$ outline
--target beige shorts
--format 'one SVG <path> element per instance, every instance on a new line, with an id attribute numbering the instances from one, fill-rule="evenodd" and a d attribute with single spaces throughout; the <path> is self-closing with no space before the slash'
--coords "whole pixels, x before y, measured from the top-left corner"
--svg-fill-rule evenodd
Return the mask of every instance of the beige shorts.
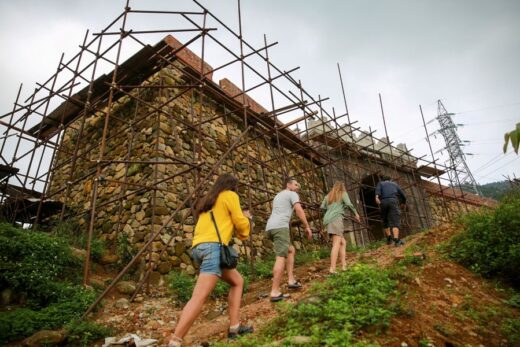
<path id="1" fill-rule="evenodd" d="M 268 236 L 273 242 L 273 246 L 275 255 L 281 257 L 287 257 L 290 244 L 290 232 L 288 228 L 281 228 L 277 229 L 267 230 Z"/>
<path id="2" fill-rule="evenodd" d="M 344 231 L 343 218 L 341 217 L 337 217 L 339 218 L 336 218 L 328 224 L 327 223 L 326 229 L 327 227 L 327 233 L 330 235 L 337 235 L 341 237 L 344 237 Z"/>

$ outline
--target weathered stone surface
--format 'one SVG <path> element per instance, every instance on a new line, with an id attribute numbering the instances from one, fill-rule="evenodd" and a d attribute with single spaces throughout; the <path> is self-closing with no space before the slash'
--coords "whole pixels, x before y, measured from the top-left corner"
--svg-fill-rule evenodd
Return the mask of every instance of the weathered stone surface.
<path id="1" fill-rule="evenodd" d="M 192 263 L 191 257 L 187 254 L 185 253 L 183 254 L 182 254 L 180 258 L 181 258 L 182 263 L 186 264 L 187 265 L 191 265 Z"/>
<path id="2" fill-rule="evenodd" d="M 86 255 L 86 250 L 76 248 L 72 247 L 71 248 L 71 249 L 73 256 L 78 257 L 76 258 L 84 259 Z"/>
<path id="3" fill-rule="evenodd" d="M 151 284 L 158 285 L 162 282 L 161 274 L 159 272 L 155 271 L 152 271 L 149 276 L 150 282 Z"/>
<path id="4" fill-rule="evenodd" d="M 93 287 L 101 290 L 105 288 L 105 282 L 96 278 L 90 278 L 89 280 L 90 284 Z"/>
<path id="5" fill-rule="evenodd" d="M 115 254 L 105 254 L 100 258 L 99 263 L 103 265 L 107 265 L 117 263 L 119 260 L 119 256 Z"/>
<path id="6" fill-rule="evenodd" d="M 170 256 L 170 261 L 173 267 L 174 266 L 179 266 L 181 263 L 182 262 L 180 258 L 176 256 L 172 256 L 171 258 Z"/>
<path id="7" fill-rule="evenodd" d="M 136 287 L 134 283 L 129 281 L 121 281 L 116 284 L 116 289 L 122 294 L 130 295 L 134 293 L 136 289 Z"/>
<path id="8" fill-rule="evenodd" d="M 157 269 L 159 273 L 164 274 L 166 274 L 170 272 L 172 268 L 172 264 L 169 262 L 161 262 L 158 267 Z"/>
<path id="9" fill-rule="evenodd" d="M 188 265 L 185 270 L 186 273 L 190 275 L 194 275 L 196 273 L 195 269 L 192 265 Z"/>
<path id="10" fill-rule="evenodd" d="M 13 299 L 13 291 L 9 288 L 3 289 L 0 295 L 1 299 L 1 304 L 4 305 L 8 305 L 12 303 Z"/>
<path id="11" fill-rule="evenodd" d="M 175 255 L 179 257 L 181 257 L 184 253 L 186 249 L 184 242 L 176 242 L 174 247 L 175 251 Z"/>
<path id="12" fill-rule="evenodd" d="M 301 346 L 310 344 L 312 342 L 312 338 L 307 336 L 291 336 L 293 337 L 288 337 L 284 339 L 287 342 L 291 345 L 296 345 Z"/>
<path id="13" fill-rule="evenodd" d="M 121 309 L 126 309 L 130 307 L 130 301 L 126 298 L 119 298 L 114 304 L 115 307 Z"/>
<path id="14" fill-rule="evenodd" d="M 28 338 L 23 341 L 24 346 L 33 347 L 39 347 L 59 345 L 65 338 L 65 332 L 60 330 L 60 331 L 43 330 L 34 334 Z"/>

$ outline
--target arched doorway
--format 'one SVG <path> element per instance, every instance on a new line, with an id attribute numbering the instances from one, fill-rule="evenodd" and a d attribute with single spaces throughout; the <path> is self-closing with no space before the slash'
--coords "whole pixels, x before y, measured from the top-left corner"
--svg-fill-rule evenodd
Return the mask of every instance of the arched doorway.
<path id="1" fill-rule="evenodd" d="M 375 201 L 375 188 L 380 180 L 379 174 L 372 174 L 367 176 L 362 180 L 360 190 L 360 200 L 364 206 L 364 212 L 365 212 L 369 227 L 369 235 L 377 240 L 384 238 L 384 233 L 383 228 L 380 217 L 380 211 Z"/>

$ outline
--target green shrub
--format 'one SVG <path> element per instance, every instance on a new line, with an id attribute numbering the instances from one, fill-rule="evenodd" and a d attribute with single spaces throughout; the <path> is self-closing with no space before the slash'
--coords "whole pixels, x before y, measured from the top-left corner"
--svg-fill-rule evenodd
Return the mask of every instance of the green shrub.
<path id="1" fill-rule="evenodd" d="M 73 256 L 68 244 L 62 239 L 39 232 L 28 230 L 19 229 L 7 224 L 0 224 L 0 288 L 8 287 L 19 293 L 26 293 L 30 302 L 37 306 L 44 306 L 55 301 L 69 292 L 68 287 L 58 282 L 61 280 L 74 277 L 81 265 L 80 260 Z"/>
<path id="2" fill-rule="evenodd" d="M 470 269 L 487 277 L 497 276 L 507 278 L 516 286 L 520 285 L 520 278 L 517 271 L 520 267 L 520 197 L 517 192 L 513 192 L 510 196 L 506 197 L 496 209 L 479 211 L 467 214 L 460 221 L 464 228 L 463 232 L 452 238 L 447 247 L 449 256 Z"/>
<path id="3" fill-rule="evenodd" d="M 87 247 L 88 235 L 85 231 L 81 229 L 77 223 L 70 221 L 58 222 L 52 229 L 50 233 L 54 236 L 58 237 L 63 238 L 68 242 L 70 246 L 81 249 L 86 249 Z M 97 262 L 105 252 L 106 247 L 104 241 L 94 235 L 94 236 L 91 242 L 91 258 Z"/>
<path id="4" fill-rule="evenodd" d="M 116 251 L 119 258 L 118 263 L 123 266 L 127 264 L 132 260 L 136 253 L 126 233 L 120 232 L 117 237 Z"/>
<path id="5" fill-rule="evenodd" d="M 254 269 L 256 277 L 260 279 L 265 278 L 272 278 L 272 269 L 274 265 L 274 260 L 270 259 L 257 259 L 254 264 Z M 237 269 L 241 274 L 245 278 L 253 278 L 253 273 L 252 273 L 250 264 L 246 262 L 240 262 L 237 267 Z"/>
<path id="6" fill-rule="evenodd" d="M 230 286 L 226 282 L 222 281 L 219 280 L 212 293 L 212 297 L 215 298 L 222 298 L 226 297 L 229 291 Z"/>
<path id="7" fill-rule="evenodd" d="M 510 346 L 518 346 L 520 343 L 520 319 L 514 319 L 510 318 L 505 320 L 502 324 L 501 328 L 502 332 L 507 338 L 508 342 Z"/>
<path id="8" fill-rule="evenodd" d="M 513 307 L 520 309 L 520 293 L 515 293 L 507 300 L 507 304 L 508 304 Z"/>
<path id="9" fill-rule="evenodd" d="M 183 304 L 189 301 L 191 297 L 196 281 L 195 277 L 187 274 L 183 272 L 171 271 L 167 277 L 167 280 L 172 291 L 177 299 Z"/>
<path id="10" fill-rule="evenodd" d="M 109 327 L 102 326 L 98 324 L 86 321 L 70 321 L 65 327 L 67 334 L 67 343 L 78 346 L 88 346 L 92 345 L 92 343 L 105 337 L 113 335 L 113 329 Z"/>
<path id="11" fill-rule="evenodd" d="M 44 329 L 49 330 L 59 328 L 72 320 L 79 318 L 94 300 L 96 296 L 95 292 L 77 286 L 75 287 L 70 287 L 71 296 L 68 297 L 39 310 L 34 310 L 27 308 L 21 308 L 8 312 L 0 312 L 0 344 L 2 344 L 29 336 L 37 331 Z"/>
<path id="12" fill-rule="evenodd" d="M 85 311 L 94 300 L 96 296 L 95 292 L 86 289 L 78 285 L 74 285 L 72 279 L 76 279 L 82 262 L 73 255 L 66 239 L 38 232 L 16 228 L 6 224 L 0 224 L 0 288 L 11 288 L 14 292 L 27 295 L 27 307 L 19 308 L 13 311 L 0 312 L 0 344 L 23 338 L 43 329 L 56 329 L 77 318 Z"/>
<path id="13" fill-rule="evenodd" d="M 317 249 L 309 251 L 299 253 L 296 255 L 295 262 L 296 265 L 301 265 L 327 258 L 330 256 L 330 248 L 326 247 L 322 247 Z"/>

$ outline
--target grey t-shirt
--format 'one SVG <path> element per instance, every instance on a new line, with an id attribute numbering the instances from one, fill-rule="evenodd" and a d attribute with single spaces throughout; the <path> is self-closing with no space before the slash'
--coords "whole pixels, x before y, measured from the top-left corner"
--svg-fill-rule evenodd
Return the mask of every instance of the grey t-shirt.
<path id="1" fill-rule="evenodd" d="M 300 202 L 299 197 L 297 193 L 286 189 L 277 194 L 273 200 L 273 206 L 271 215 L 267 222 L 266 227 L 266 231 L 281 228 L 289 228 L 290 221 L 294 208 L 294 204 Z"/>

